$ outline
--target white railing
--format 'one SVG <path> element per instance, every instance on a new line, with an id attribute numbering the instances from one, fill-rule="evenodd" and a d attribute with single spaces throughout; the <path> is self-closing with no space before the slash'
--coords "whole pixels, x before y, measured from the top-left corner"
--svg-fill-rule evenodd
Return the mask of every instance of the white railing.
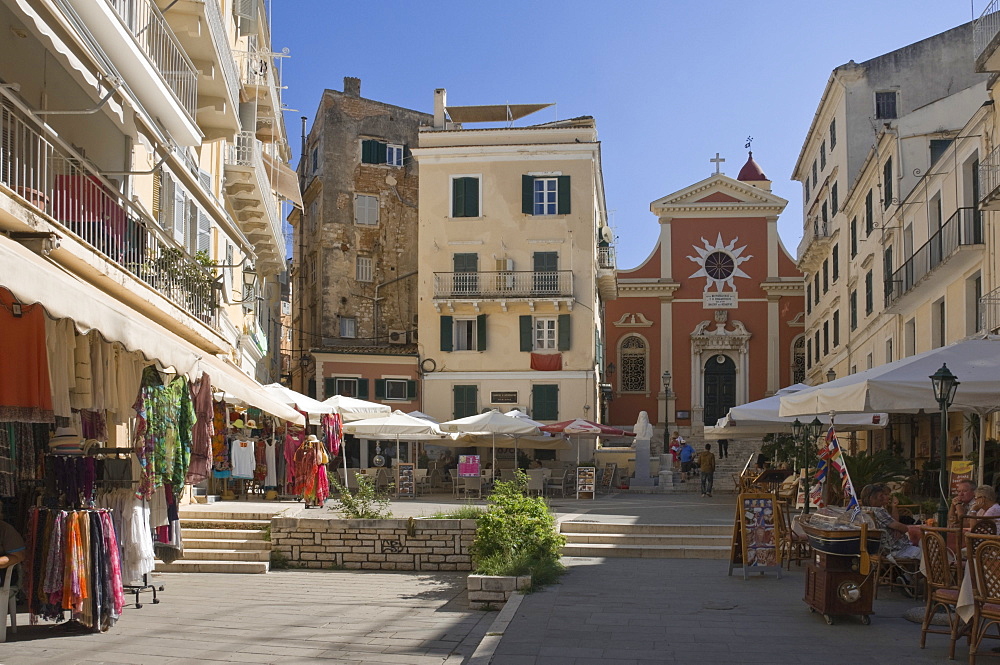
<path id="1" fill-rule="evenodd" d="M 152 0 L 106 0 L 116 13 L 143 52 L 148 56 L 191 120 L 195 120 L 197 111 L 197 70 L 182 48 L 175 35 Z"/>
<path id="2" fill-rule="evenodd" d="M 979 185 L 979 189 L 981 200 L 985 201 L 996 197 L 997 191 L 1000 186 L 1000 146 L 993 150 L 980 162 L 978 170 Z"/>
<path id="3" fill-rule="evenodd" d="M 217 327 L 212 275 L 207 267 L 193 257 L 166 233 L 137 206 L 121 194 L 112 182 L 104 178 L 71 148 L 62 143 L 42 122 L 8 97 L 0 100 L 0 124 L 3 140 L 0 144 L 0 181 L 28 204 L 53 219 L 62 233 L 76 237 L 105 258 L 147 285 L 209 326 Z"/>
<path id="4" fill-rule="evenodd" d="M 542 298 L 573 297 L 573 275 L 571 270 L 558 271 L 507 271 L 485 272 L 451 272 L 434 274 L 435 284 L 434 297 L 452 299 L 477 298 L 505 299 L 510 298 Z"/>
<path id="5" fill-rule="evenodd" d="M 598 246 L 598 267 L 601 269 L 616 269 L 616 252 L 614 246 Z"/>
<path id="6" fill-rule="evenodd" d="M 237 134 L 235 143 L 228 145 L 226 160 L 226 166 L 246 167 L 252 170 L 254 184 L 267 218 L 267 223 L 281 252 L 284 253 L 284 240 L 281 222 L 277 209 L 276 198 L 272 191 L 272 186 L 264 165 L 262 155 L 262 142 L 255 137 L 254 132 L 242 131 Z"/>
<path id="7" fill-rule="evenodd" d="M 225 83 L 231 99 L 238 106 L 240 82 L 233 53 L 230 47 L 224 23 L 217 0 L 205 0 L 206 14 L 209 30 L 214 47 L 218 54 Z"/>
<path id="8" fill-rule="evenodd" d="M 1000 31 L 1000 0 L 992 0 L 985 9 L 979 18 L 975 21 L 973 33 L 974 49 L 974 56 L 977 60 L 990 44 L 994 38 Z"/>
<path id="9" fill-rule="evenodd" d="M 830 238 L 832 234 L 832 223 L 829 221 L 824 221 L 820 218 L 816 217 L 805 224 L 803 237 L 797 248 L 797 256 L 801 259 L 814 241 L 819 239 Z"/>
<path id="10" fill-rule="evenodd" d="M 1000 330 L 1000 287 L 980 297 L 979 302 L 979 332 L 984 332 L 990 334 L 997 334 Z"/>

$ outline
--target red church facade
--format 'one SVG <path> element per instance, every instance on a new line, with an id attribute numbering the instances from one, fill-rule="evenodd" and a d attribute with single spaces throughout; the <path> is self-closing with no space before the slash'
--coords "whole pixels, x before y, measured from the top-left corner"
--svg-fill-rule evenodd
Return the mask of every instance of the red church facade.
<path id="1" fill-rule="evenodd" d="M 607 354 L 605 376 L 611 388 L 608 421 L 617 424 L 635 423 L 639 411 L 646 411 L 661 433 L 665 426 L 695 438 L 733 406 L 769 396 L 780 388 L 801 380 L 804 360 L 804 279 L 778 237 L 777 218 L 788 202 L 770 193 L 770 183 L 751 156 L 736 180 L 720 173 L 650 204 L 660 224 L 660 238 L 647 259 L 633 270 L 619 270 L 619 297 L 606 305 Z M 664 372 L 669 372 L 670 394 L 664 391 Z"/>

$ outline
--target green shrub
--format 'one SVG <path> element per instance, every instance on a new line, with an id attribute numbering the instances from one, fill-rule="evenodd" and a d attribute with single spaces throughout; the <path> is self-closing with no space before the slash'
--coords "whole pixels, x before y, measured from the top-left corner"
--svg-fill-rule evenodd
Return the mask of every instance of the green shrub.
<path id="1" fill-rule="evenodd" d="M 872 483 L 900 481 L 906 479 L 906 463 L 901 459 L 888 450 L 882 450 L 872 453 L 864 450 L 853 456 L 845 453 L 844 457 L 852 482 L 858 493 L 867 485 Z"/>
<path id="2" fill-rule="evenodd" d="M 479 517 L 476 535 L 471 550 L 477 573 L 491 575 L 532 575 L 533 586 L 555 581 L 564 568 L 559 561 L 561 549 L 566 539 L 557 532 L 554 519 L 544 498 L 526 496 L 527 475 L 517 470 L 514 481 L 497 481 L 494 490 L 489 497 L 489 508 Z"/>
<path id="3" fill-rule="evenodd" d="M 333 510 L 340 512 L 346 519 L 384 519 L 391 518 L 390 501 L 390 495 L 394 486 L 390 483 L 384 491 L 379 491 L 375 485 L 375 480 L 359 473 L 357 477 L 358 487 L 353 493 L 335 478 L 331 479 L 331 486 L 338 492 L 337 505 Z"/>
<path id="4" fill-rule="evenodd" d="M 430 516 L 434 519 L 474 519 L 478 520 L 481 516 L 485 514 L 486 510 L 479 506 L 469 504 L 460 507 L 448 512 L 438 512 Z"/>

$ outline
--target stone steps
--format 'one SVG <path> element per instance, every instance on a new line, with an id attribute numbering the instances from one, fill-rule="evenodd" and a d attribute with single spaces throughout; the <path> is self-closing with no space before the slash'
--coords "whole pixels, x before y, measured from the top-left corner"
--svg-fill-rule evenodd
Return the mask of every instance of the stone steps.
<path id="1" fill-rule="evenodd" d="M 230 561 L 269 561 L 270 555 L 270 550 L 226 549 L 202 549 L 185 549 L 184 558 L 185 561 L 223 560 Z"/>
<path id="2" fill-rule="evenodd" d="M 222 537 L 226 534 L 219 532 L 214 532 L 217 534 L 212 538 L 192 538 L 184 537 L 183 541 L 185 553 L 190 550 L 211 549 L 248 550 L 270 550 L 270 542 L 262 540 L 253 540 Z"/>
<path id="3" fill-rule="evenodd" d="M 157 563 L 156 572 L 243 573 L 267 573 L 269 569 L 271 546 L 265 529 L 271 525 L 272 513 L 250 512 L 234 512 L 218 510 L 187 510 L 179 511 L 185 555 L 171 564 Z"/>
<path id="4" fill-rule="evenodd" d="M 565 521 L 560 523 L 560 531 L 567 539 L 562 551 L 563 556 L 594 557 L 670 558 L 725 559 L 730 553 L 731 528 L 724 525 L 709 525 L 645 524 Z"/>
<path id="5" fill-rule="evenodd" d="M 170 564 L 158 562 L 155 570 L 159 573 L 218 573 L 241 574 L 263 574 L 269 571 L 269 563 L 265 561 L 243 561 L 217 560 L 198 560 L 180 559 Z"/>

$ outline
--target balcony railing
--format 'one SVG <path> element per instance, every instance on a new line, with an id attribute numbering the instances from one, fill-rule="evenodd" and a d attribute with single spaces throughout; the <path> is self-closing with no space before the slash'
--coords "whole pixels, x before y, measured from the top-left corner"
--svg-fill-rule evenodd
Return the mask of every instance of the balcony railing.
<path id="1" fill-rule="evenodd" d="M 885 296 L 885 303 L 887 307 L 912 289 L 927 275 L 944 262 L 962 246 L 984 244 L 982 217 L 978 210 L 971 208 L 959 208 L 931 238 L 894 272 L 886 285 Z"/>
<path id="2" fill-rule="evenodd" d="M 978 171 L 980 196 L 984 202 L 997 197 L 1000 186 L 1000 147 L 997 147 L 980 162 Z"/>
<path id="3" fill-rule="evenodd" d="M 598 246 L 598 265 L 599 269 L 608 269 L 612 270 L 616 269 L 616 254 L 614 246 Z"/>
<path id="4" fill-rule="evenodd" d="M 252 195 L 259 198 L 259 205 L 263 210 L 275 242 L 284 250 L 283 243 L 283 235 L 275 197 L 272 193 L 272 187 L 262 158 L 262 142 L 255 137 L 254 132 L 244 131 L 237 134 L 235 143 L 229 144 L 226 155 L 226 166 L 245 167 L 250 169 L 252 174 L 251 179 L 257 191 Z"/>
<path id="5" fill-rule="evenodd" d="M 1000 0 L 992 0 L 985 9 L 979 18 L 975 21 L 973 33 L 974 49 L 974 58 L 978 60 L 990 44 L 994 38 L 1000 31 Z"/>
<path id="6" fill-rule="evenodd" d="M 832 226 L 831 222 L 822 220 L 818 217 L 806 222 L 804 229 L 804 234 L 797 249 L 797 254 L 801 258 L 813 242 L 819 239 L 828 238 L 832 236 Z"/>
<path id="7" fill-rule="evenodd" d="M 990 334 L 997 334 L 1000 330 L 1000 287 L 980 297 L 978 304 L 979 310 L 979 332 L 984 332 Z"/>
<path id="8" fill-rule="evenodd" d="M 573 276 L 572 271 L 515 271 L 434 273 L 435 283 L 434 297 L 444 299 L 481 299 L 546 298 L 573 297 Z"/>
<path id="9" fill-rule="evenodd" d="M 209 326 L 217 327 L 212 274 L 105 179 L 78 154 L 54 136 L 46 134 L 45 126 L 12 101 L 0 100 L 0 127 L 3 139 L 0 149 L 0 181 L 38 210 L 52 218 L 69 234 L 73 234 L 106 259 L 115 264 Z"/>
<path id="10" fill-rule="evenodd" d="M 116 13 L 141 49 L 150 59 L 191 119 L 195 119 L 197 111 L 197 70 L 182 48 L 175 35 L 152 0 L 106 0 Z"/>
<path id="11" fill-rule="evenodd" d="M 220 3 L 210 0 L 204 3 L 206 10 L 206 16 L 213 45 L 219 56 L 223 77 L 231 99 L 237 104 L 240 99 L 239 95 L 240 81 L 233 55 L 229 43 L 223 19 L 219 7 Z"/>

